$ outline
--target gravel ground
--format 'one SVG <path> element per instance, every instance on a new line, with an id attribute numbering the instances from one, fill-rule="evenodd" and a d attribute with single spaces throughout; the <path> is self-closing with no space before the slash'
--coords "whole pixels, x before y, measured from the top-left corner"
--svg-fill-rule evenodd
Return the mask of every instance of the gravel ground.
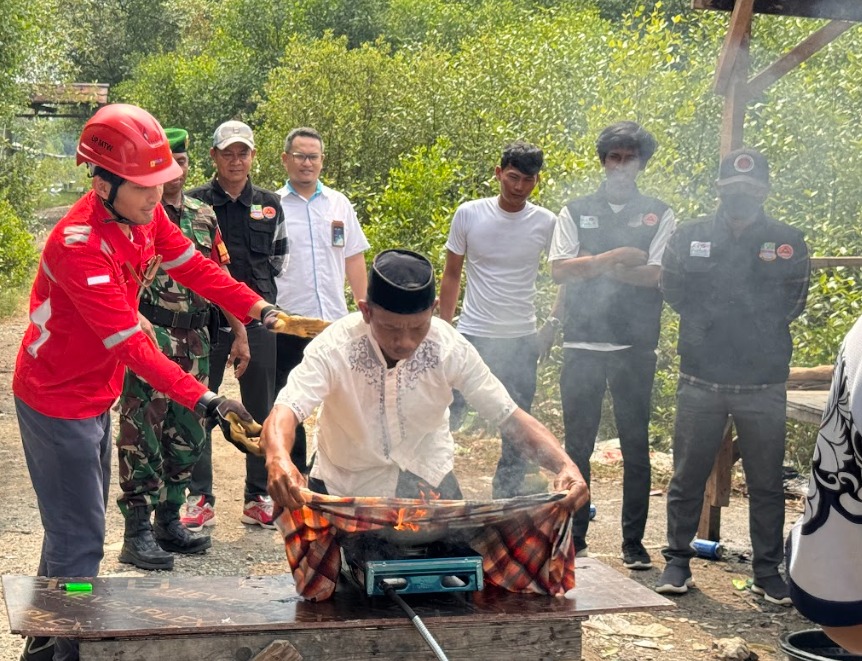
<path id="1" fill-rule="evenodd" d="M 762 661 L 784 660 L 776 639 L 783 633 L 811 626 L 792 609 L 769 605 L 745 590 L 738 590 L 731 581 L 750 576 L 746 499 L 736 495 L 722 516 L 723 541 L 731 556 L 724 562 L 695 561 L 692 568 L 698 588 L 678 600 L 679 608 L 672 611 L 594 618 L 585 625 L 585 661 L 707 660 L 717 658 L 711 650 L 714 640 L 741 635 Z M 15 417 L 10 384 L 15 357 L 25 326 L 24 313 L 0 323 L 0 475 L 0 501 L 4 505 L 0 525 L 0 574 L 35 574 L 42 536 L 36 501 L 26 469 Z M 186 575 L 217 575 L 280 574 L 287 570 L 282 544 L 277 533 L 241 524 L 243 465 L 242 456 L 216 434 L 214 460 L 218 524 L 212 529 L 213 547 L 205 556 L 177 557 L 174 573 Z M 660 495 L 653 498 L 645 543 L 657 566 L 646 572 L 627 572 L 619 559 L 620 467 L 597 467 L 592 496 L 599 512 L 589 536 L 591 554 L 650 588 L 661 573 L 660 549 L 664 539 L 664 498 Z M 488 497 L 490 490 L 490 479 L 500 449 L 497 439 L 466 435 L 459 438 L 456 466 L 466 497 Z M 113 500 L 117 486 L 113 484 L 107 519 L 107 539 L 101 575 L 139 576 L 146 573 L 117 562 L 123 532 L 122 518 Z M 0 661 L 17 661 L 22 639 L 9 633 L 4 604 L 0 604 L 4 624 L 0 628 Z M 787 522 L 792 522 L 800 513 L 799 503 L 788 503 Z M 226 392 L 237 395 L 236 385 L 230 378 L 226 383 Z"/>

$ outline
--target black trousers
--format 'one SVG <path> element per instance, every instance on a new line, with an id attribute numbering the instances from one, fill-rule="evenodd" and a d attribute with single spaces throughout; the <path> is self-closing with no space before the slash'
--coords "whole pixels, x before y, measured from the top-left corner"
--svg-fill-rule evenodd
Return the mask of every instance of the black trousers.
<path id="1" fill-rule="evenodd" d="M 257 422 L 263 423 L 273 407 L 275 388 L 276 336 L 257 321 L 246 327 L 251 358 L 245 372 L 239 380 L 242 403 Z M 211 430 L 208 430 L 202 454 L 193 471 L 189 489 L 190 494 L 205 496 L 208 502 L 214 505 Z M 233 333 L 221 329 L 218 334 L 218 341 L 213 345 L 210 357 L 210 369 L 209 386 L 212 391 L 217 392 L 222 382 L 231 345 L 234 338 Z M 264 458 L 249 454 L 245 456 L 246 474 L 244 499 L 249 502 L 253 497 L 267 494 L 267 474 Z"/>
<path id="2" fill-rule="evenodd" d="M 467 335 L 463 335 L 476 349 L 493 374 L 499 379 L 518 407 L 529 413 L 536 391 L 537 367 L 539 353 L 536 333 L 518 338 L 487 338 Z M 492 483 L 492 498 L 509 498 L 523 494 L 522 484 L 526 473 L 535 469 L 522 455 L 509 435 L 501 434 L 501 454 Z M 450 415 L 459 416 L 463 415 L 459 407 L 466 408 L 466 403 L 460 392 L 455 391 Z"/>
<path id="3" fill-rule="evenodd" d="M 612 351 L 599 351 L 579 349 L 565 349 L 560 385 L 565 431 L 566 451 L 579 468 L 589 486 L 590 480 L 590 457 L 593 451 L 601 417 L 603 399 L 606 389 L 610 388 L 624 466 L 623 481 L 622 528 L 623 542 L 642 541 L 648 514 L 651 473 L 649 453 L 649 427 L 651 395 L 656 365 L 656 355 L 653 349 L 631 348 Z M 575 514 L 573 530 L 577 548 L 583 548 L 589 524 L 589 507 L 585 506 Z"/>
<path id="4" fill-rule="evenodd" d="M 289 373 L 302 361 L 305 347 L 310 343 L 311 339 L 288 335 L 280 334 L 276 336 L 277 349 L 276 372 L 274 398 L 285 387 Z M 306 474 L 308 470 L 307 455 L 307 442 L 305 429 L 302 421 L 297 425 L 294 444 L 291 453 L 291 460 L 301 473 Z"/>

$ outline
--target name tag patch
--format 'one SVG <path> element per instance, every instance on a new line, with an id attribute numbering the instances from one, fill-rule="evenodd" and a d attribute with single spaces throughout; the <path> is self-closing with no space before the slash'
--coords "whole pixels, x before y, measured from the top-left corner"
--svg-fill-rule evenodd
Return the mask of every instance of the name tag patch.
<path id="1" fill-rule="evenodd" d="M 759 258 L 763 261 L 770 262 L 776 260 L 776 247 L 774 242 L 764 242 L 761 247 L 759 253 Z"/>
<path id="2" fill-rule="evenodd" d="M 692 241 L 690 245 L 690 256 L 695 257 L 702 257 L 706 258 L 710 257 L 711 247 L 711 242 Z"/>
<path id="3" fill-rule="evenodd" d="M 587 216 L 581 215 L 580 218 L 579 227 L 583 229 L 595 229 L 599 227 L 598 217 L 594 216 Z"/>

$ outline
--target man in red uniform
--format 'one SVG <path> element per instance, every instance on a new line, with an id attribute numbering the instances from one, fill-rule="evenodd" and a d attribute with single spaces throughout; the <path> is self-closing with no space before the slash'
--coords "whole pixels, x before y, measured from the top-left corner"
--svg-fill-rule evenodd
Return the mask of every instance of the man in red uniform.
<path id="1" fill-rule="evenodd" d="M 110 481 L 111 439 L 109 410 L 120 393 L 126 366 L 168 397 L 222 424 L 230 412 L 250 423 L 252 418 L 239 402 L 219 397 L 164 356 L 140 328 L 137 299 L 140 288 L 158 265 L 177 281 L 213 301 L 241 319 L 261 318 L 270 330 L 282 328 L 285 314 L 233 279 L 199 251 L 168 218 L 160 204 L 163 184 L 181 175 L 162 127 L 148 112 L 134 106 L 119 104 L 102 107 L 85 125 L 77 150 L 77 162 L 92 167 L 92 187 L 54 228 L 45 245 L 30 299 L 30 320 L 17 359 L 13 382 L 16 410 L 28 468 L 37 497 L 44 537 L 38 575 L 50 577 L 90 577 L 98 574 L 105 534 L 105 509 Z M 79 658 L 75 641 L 57 639 L 53 659 L 66 661 Z"/>

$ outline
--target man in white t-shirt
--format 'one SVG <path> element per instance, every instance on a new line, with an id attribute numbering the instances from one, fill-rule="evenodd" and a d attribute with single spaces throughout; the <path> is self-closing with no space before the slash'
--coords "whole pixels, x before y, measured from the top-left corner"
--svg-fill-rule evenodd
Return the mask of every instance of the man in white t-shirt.
<path id="1" fill-rule="evenodd" d="M 635 181 L 658 147 L 653 135 L 634 122 L 620 122 L 603 129 L 597 141 L 597 152 L 606 176 L 596 193 L 569 202 L 560 212 L 549 256 L 555 281 L 565 286 L 563 332 L 564 364 L 559 378 L 567 449 L 589 483 L 591 457 L 599 427 L 605 390 L 610 388 L 624 466 L 622 518 L 623 566 L 632 569 L 648 569 L 653 565 L 642 542 L 648 513 L 650 484 L 649 429 L 651 395 L 656 365 L 656 348 L 659 336 L 662 299 L 658 286 L 662 256 L 674 226 L 674 213 L 663 201 L 640 194 Z M 585 554 L 590 512 L 586 509 L 575 514 L 574 535 L 579 554 Z"/>
<path id="2" fill-rule="evenodd" d="M 278 191 L 287 229 L 290 258 L 284 271 L 276 279 L 278 305 L 293 314 L 335 321 L 348 313 L 344 287 L 346 279 L 355 300 L 363 299 L 366 293 L 367 277 L 364 252 L 369 246 L 352 205 L 345 195 L 322 184 L 319 179 L 324 159 L 324 145 L 320 133 L 312 128 L 302 127 L 291 130 L 285 140 L 282 162 L 288 176 L 287 184 Z M 311 340 L 289 335 L 278 335 L 277 343 L 276 395 L 284 386 L 290 372 L 302 360 L 304 349 Z M 305 431 L 300 424 L 294 446 L 293 461 L 303 473 L 307 472 Z"/>
<path id="3" fill-rule="evenodd" d="M 529 413 L 536 389 L 536 371 L 540 350 L 537 338 L 535 305 L 536 281 L 541 258 L 548 248 L 556 220 L 553 213 L 528 201 L 539 180 L 544 155 L 539 147 L 518 140 L 505 147 L 494 177 L 501 183 L 499 196 L 470 201 L 462 205 L 455 211 L 446 245 L 447 254 L 440 292 L 440 317 L 452 323 L 460 290 L 461 273 L 466 262 L 466 288 L 457 329 L 477 350 L 494 375 L 501 381 L 520 408 Z M 524 476 L 531 468 L 518 451 L 508 435 L 503 432 L 501 455 L 493 481 L 494 498 L 506 498 L 525 493 Z"/>
<path id="4" fill-rule="evenodd" d="M 569 493 L 562 503 L 570 511 L 583 505 L 588 497 L 582 475 L 549 430 L 516 405 L 497 378 L 493 376 L 476 351 L 456 330 L 433 315 L 437 305 L 433 268 L 426 258 L 408 250 L 387 250 L 376 256 L 370 272 L 367 299 L 358 302 L 360 311 L 336 321 L 309 344 L 301 364 L 291 372 L 263 429 L 261 444 L 266 453 L 269 476 L 268 489 L 275 502 L 293 511 L 305 503 L 300 489 L 306 480 L 290 460 L 296 426 L 319 406 L 317 440 L 318 458 L 311 470 L 307 485 L 311 490 L 336 496 L 368 496 L 414 498 L 435 491 L 443 500 L 462 498 L 453 470 L 454 442 L 447 423 L 452 388 L 458 388 L 476 409 L 511 436 L 518 449 L 556 475 L 554 488 Z"/>

